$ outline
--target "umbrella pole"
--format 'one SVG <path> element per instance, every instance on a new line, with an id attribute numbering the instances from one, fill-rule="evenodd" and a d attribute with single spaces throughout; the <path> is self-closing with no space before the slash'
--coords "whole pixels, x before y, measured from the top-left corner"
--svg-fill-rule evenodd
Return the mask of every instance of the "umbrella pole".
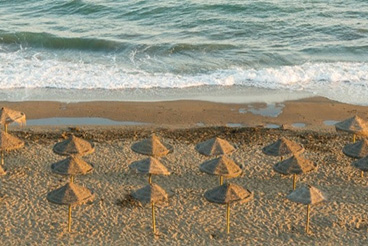
<path id="1" fill-rule="evenodd" d="M 283 156 L 280 156 L 280 161 L 283 161 Z"/>
<path id="2" fill-rule="evenodd" d="M 74 175 L 71 175 L 70 178 L 70 183 L 74 183 Z"/>
<path id="3" fill-rule="evenodd" d="M 353 134 L 353 143 L 357 142 L 356 141 L 356 134 Z"/>
<path id="4" fill-rule="evenodd" d="M 310 204 L 308 204 L 307 207 L 307 214 L 306 229 L 306 233 L 309 234 L 309 225 L 310 211 Z"/>
<path id="5" fill-rule="evenodd" d="M 227 204 L 227 234 L 229 234 L 230 230 L 230 206 L 228 202 Z"/>
<path id="6" fill-rule="evenodd" d="M 153 232 L 155 235 L 156 231 L 155 216 L 154 203 L 155 202 L 152 202 L 152 222 Z"/>
<path id="7" fill-rule="evenodd" d="M 4 152 L 5 151 L 1 150 L 1 164 L 3 167 L 4 163 Z"/>
<path id="8" fill-rule="evenodd" d="M 149 184 L 152 184 L 152 177 L 150 173 L 149 176 L 148 180 Z"/>
<path id="9" fill-rule="evenodd" d="M 72 208 L 70 204 L 69 206 L 68 221 L 68 231 L 70 234 L 71 230 L 71 220 Z"/>
<path id="10" fill-rule="evenodd" d="M 363 179 L 364 175 L 364 171 L 361 171 L 361 176 Z"/>
<path id="11" fill-rule="evenodd" d="M 7 124 L 6 123 L 5 125 L 4 123 L 4 127 L 6 134 L 8 129 Z"/>
<path id="12" fill-rule="evenodd" d="M 224 184 L 223 183 L 223 176 L 220 176 L 220 185 Z"/>
<path id="13" fill-rule="evenodd" d="M 293 174 L 293 190 L 295 190 L 296 186 L 296 174 Z"/>

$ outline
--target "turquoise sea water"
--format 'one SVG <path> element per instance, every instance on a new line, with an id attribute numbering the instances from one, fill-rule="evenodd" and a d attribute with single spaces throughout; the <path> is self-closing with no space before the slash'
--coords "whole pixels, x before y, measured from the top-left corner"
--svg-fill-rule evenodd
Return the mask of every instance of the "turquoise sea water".
<path id="1" fill-rule="evenodd" d="M 199 98 L 224 96 L 230 100 L 233 94 L 240 100 L 250 97 L 257 91 L 259 101 L 271 96 L 276 100 L 281 95 L 317 95 L 355 104 L 368 105 L 368 0 L 335 1 L 323 0 L 298 1 L 272 0 L 265 1 L 197 0 L 139 1 L 129 0 L 123 1 L 93 0 L 88 1 L 34 0 L 20 1 L 0 0 L 0 97 L 5 100 L 41 100 L 45 99 L 62 100 L 145 100 L 154 99 Z"/>

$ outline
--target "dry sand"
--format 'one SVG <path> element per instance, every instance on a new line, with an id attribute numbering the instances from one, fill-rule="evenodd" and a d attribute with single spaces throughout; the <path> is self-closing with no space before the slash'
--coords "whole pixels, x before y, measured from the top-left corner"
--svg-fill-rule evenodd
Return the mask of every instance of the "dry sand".
<path id="1" fill-rule="evenodd" d="M 209 110 L 193 109 L 192 123 L 186 123 L 186 117 L 174 117 L 166 122 L 167 110 L 178 102 L 160 103 L 143 107 L 159 110 L 160 106 L 163 117 L 154 126 L 136 127 L 119 126 L 113 127 L 54 127 L 50 128 L 32 127 L 22 129 L 11 127 L 11 133 L 26 141 L 25 148 L 10 153 L 6 156 L 5 167 L 9 172 L 0 179 L 1 245 L 223 245 L 368 245 L 368 216 L 365 212 L 368 208 L 367 177 L 361 178 L 358 171 L 350 165 L 353 160 L 342 154 L 342 147 L 351 141 L 351 136 L 335 132 L 329 127 L 318 125 L 325 120 L 337 120 L 349 117 L 356 112 L 367 119 L 367 108 L 347 105 L 318 98 L 291 103 L 287 102 L 282 114 L 272 119 L 275 124 L 289 124 L 305 118 L 311 128 L 306 127 L 298 130 L 265 129 L 260 127 L 239 128 L 217 127 L 191 127 L 193 123 L 208 119 L 209 124 L 221 125 L 230 122 L 233 105 L 223 105 L 216 111 L 217 104 L 197 103 L 214 106 Z M 95 143 L 96 151 L 83 159 L 94 164 L 95 170 L 90 174 L 76 178 L 75 183 L 84 185 L 95 192 L 96 198 L 92 203 L 73 207 L 72 234 L 67 233 L 67 207 L 49 203 L 46 199 L 46 193 L 65 184 L 69 178 L 51 173 L 50 165 L 64 158 L 51 152 L 53 145 L 71 132 L 78 136 Z M 194 150 L 195 144 L 215 136 L 226 139 L 235 146 L 237 150 L 229 156 L 243 167 L 243 175 L 230 180 L 254 192 L 254 199 L 246 204 L 235 204 L 231 206 L 231 222 L 230 235 L 226 236 L 226 206 L 211 204 L 204 199 L 203 192 L 218 185 L 218 178 L 199 172 L 199 164 L 211 158 L 199 154 Z M 260 149 L 279 138 L 281 135 L 304 145 L 306 150 L 303 156 L 317 163 L 317 171 L 299 176 L 297 186 L 307 183 L 315 186 L 326 193 L 329 202 L 311 207 L 311 236 L 304 233 L 306 207 L 288 201 L 285 197 L 291 191 L 292 181 L 290 176 L 284 177 L 274 172 L 272 166 L 280 159 L 264 155 Z M 128 168 L 129 163 L 145 158 L 129 149 L 133 143 L 149 136 L 153 131 L 174 147 L 174 152 L 160 160 L 172 172 L 170 176 L 154 176 L 152 180 L 171 194 L 169 202 L 156 208 L 158 236 L 152 236 L 150 207 L 138 207 L 126 198 L 129 193 L 147 184 L 147 176 L 137 174 Z M 9 103 L 5 105 L 24 110 L 29 118 L 64 116 L 69 116 L 69 110 L 54 110 L 64 104 L 50 103 L 49 111 L 42 109 L 27 111 L 34 103 Z M 95 116 L 109 118 L 107 114 L 100 113 L 98 105 L 85 108 L 79 104 L 80 111 L 76 111 L 74 117 Z M 145 121 L 133 112 L 128 113 L 115 110 L 117 119 L 133 121 Z M 252 119 L 252 114 L 239 114 L 252 120 L 243 119 L 247 125 L 268 123 L 269 117 Z M 290 114 L 289 121 L 282 121 L 283 114 Z M 186 107 L 182 111 L 190 116 L 190 107 Z M 157 118 L 150 115 L 147 121 L 152 123 Z M 224 120 L 220 117 L 223 112 L 229 113 Z M 207 115 L 208 111 L 220 116 Z M 248 105 L 236 105 L 243 108 Z M 68 114 L 60 115 L 64 111 Z"/>

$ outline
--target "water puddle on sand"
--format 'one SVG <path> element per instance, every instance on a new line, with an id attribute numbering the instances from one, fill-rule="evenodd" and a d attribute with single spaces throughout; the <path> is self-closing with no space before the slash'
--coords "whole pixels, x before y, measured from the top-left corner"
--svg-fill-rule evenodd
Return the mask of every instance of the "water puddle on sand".
<path id="1" fill-rule="evenodd" d="M 270 117 L 277 117 L 281 114 L 283 109 L 285 106 L 284 104 L 278 103 L 276 104 L 267 104 L 266 107 L 256 107 L 252 105 L 248 105 L 247 108 L 240 108 L 238 112 L 244 114 L 249 112 L 254 114 L 257 115 L 265 116 Z"/>
<path id="2" fill-rule="evenodd" d="M 226 126 L 229 127 L 233 128 L 240 127 L 244 127 L 244 125 L 239 123 L 227 123 Z"/>
<path id="3" fill-rule="evenodd" d="M 322 122 L 325 124 L 323 125 L 329 126 L 333 126 L 337 123 L 341 121 L 330 120 L 326 120 Z"/>
<path id="4" fill-rule="evenodd" d="M 306 126 L 306 124 L 304 123 L 295 123 L 291 124 L 293 127 L 298 128 L 302 128 Z"/>
<path id="5" fill-rule="evenodd" d="M 70 117 L 55 117 L 53 118 L 45 118 L 39 119 L 27 120 L 27 126 L 36 126 L 57 125 L 120 125 L 129 126 L 148 125 L 149 123 L 140 122 L 126 121 L 116 121 L 105 118 L 91 117 L 82 117 L 78 118 Z"/>
<path id="6" fill-rule="evenodd" d="M 274 124 L 266 124 L 264 127 L 268 129 L 276 129 L 280 128 L 280 125 Z"/>

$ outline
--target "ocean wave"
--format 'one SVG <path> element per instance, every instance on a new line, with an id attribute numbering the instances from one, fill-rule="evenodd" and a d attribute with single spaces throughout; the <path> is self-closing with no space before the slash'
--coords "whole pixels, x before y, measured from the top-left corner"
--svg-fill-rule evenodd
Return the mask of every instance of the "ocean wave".
<path id="1" fill-rule="evenodd" d="M 90 89 L 121 90 L 138 88 L 142 89 L 161 88 L 183 88 L 201 86 L 244 86 L 280 90 L 301 91 L 310 92 L 320 96 L 324 96 L 339 101 L 368 105 L 368 63 L 362 62 L 307 63 L 300 65 L 257 68 L 241 67 L 241 66 L 187 74 L 152 72 L 148 72 L 135 67 L 125 67 L 112 61 L 92 62 L 45 58 L 40 54 L 36 53 L 26 57 L 20 53 L 12 53 L 0 52 L 0 90 L 19 88 L 45 88 L 68 89 Z"/>

